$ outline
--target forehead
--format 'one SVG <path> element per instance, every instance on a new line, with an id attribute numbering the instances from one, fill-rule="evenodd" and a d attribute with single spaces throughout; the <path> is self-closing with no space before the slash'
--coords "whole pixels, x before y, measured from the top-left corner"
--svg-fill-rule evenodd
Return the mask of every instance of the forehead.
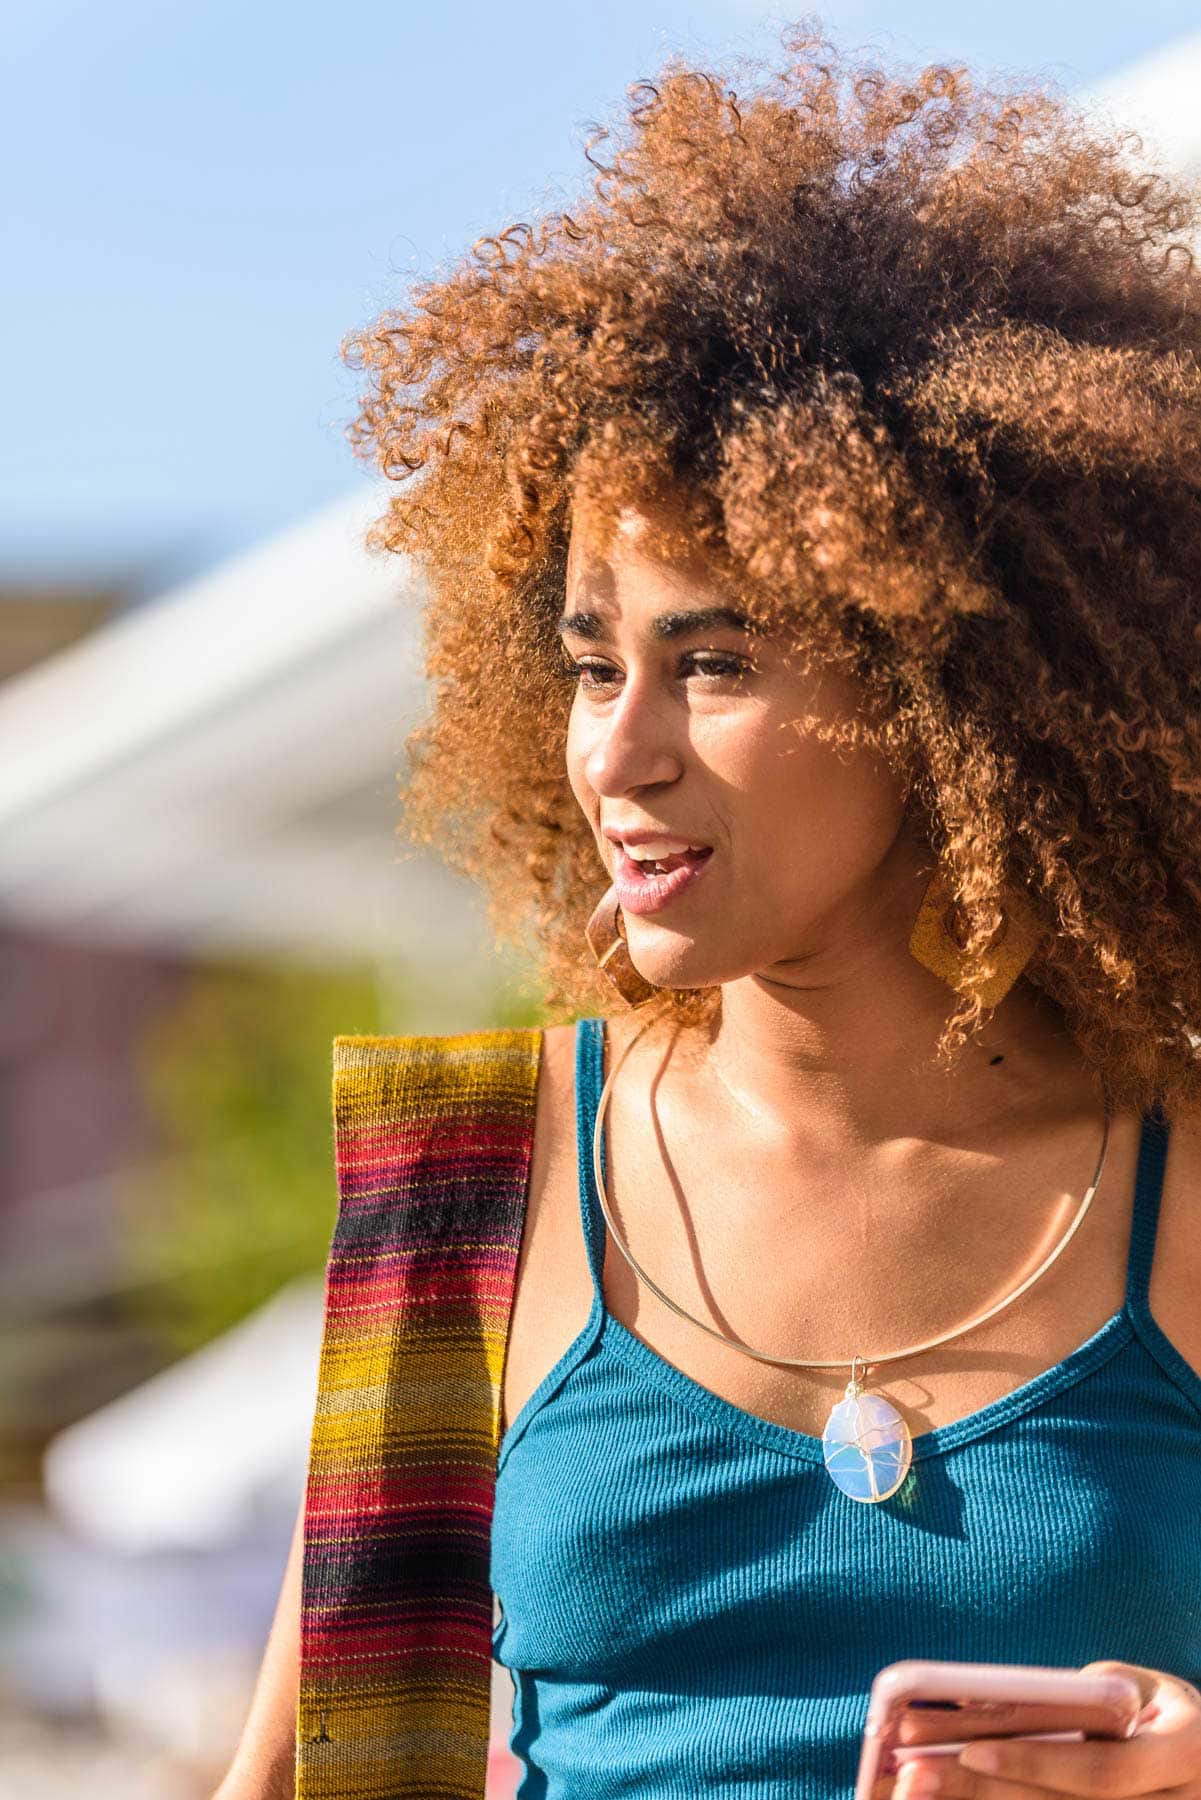
<path id="1" fill-rule="evenodd" d="M 634 625 L 652 638 L 669 639 L 690 631 L 726 627 L 750 631 L 753 624 L 706 558 L 687 542 L 674 519 L 653 518 L 643 511 L 628 508 L 605 533 L 592 530 L 585 524 L 572 524 L 566 579 L 566 609 L 558 624 L 559 632 L 588 638 L 601 636 L 621 624 Z"/>

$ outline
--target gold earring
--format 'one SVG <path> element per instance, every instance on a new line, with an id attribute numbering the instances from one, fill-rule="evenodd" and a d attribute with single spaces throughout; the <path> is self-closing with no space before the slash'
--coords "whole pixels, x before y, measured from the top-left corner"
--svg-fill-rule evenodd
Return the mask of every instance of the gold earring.
<path id="1" fill-rule="evenodd" d="M 966 925 L 943 867 L 936 868 L 925 891 L 908 945 L 912 957 L 958 992 L 967 967 L 962 950 L 966 941 Z M 994 1007 L 1010 990 L 1045 934 L 1042 926 L 1030 906 L 1018 892 L 1007 892 L 1001 926 L 991 946 L 996 966 L 993 974 L 979 991 L 983 1005 Z"/>
<path id="2" fill-rule="evenodd" d="M 621 996 L 633 1007 L 647 1000 L 661 991 L 640 974 L 631 960 L 625 936 L 623 915 L 617 897 L 616 885 L 611 885 L 608 889 L 591 916 L 585 931 L 586 940 L 602 972 Z"/>

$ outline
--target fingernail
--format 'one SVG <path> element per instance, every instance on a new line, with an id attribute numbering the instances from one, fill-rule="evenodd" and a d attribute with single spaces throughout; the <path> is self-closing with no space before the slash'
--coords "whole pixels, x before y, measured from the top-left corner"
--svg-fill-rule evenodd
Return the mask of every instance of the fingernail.
<path id="1" fill-rule="evenodd" d="M 971 1770 L 983 1773 L 994 1773 L 998 1770 L 1000 1763 L 999 1753 L 995 1746 L 984 1743 L 970 1745 L 960 1753 L 958 1760 L 961 1765 Z"/>

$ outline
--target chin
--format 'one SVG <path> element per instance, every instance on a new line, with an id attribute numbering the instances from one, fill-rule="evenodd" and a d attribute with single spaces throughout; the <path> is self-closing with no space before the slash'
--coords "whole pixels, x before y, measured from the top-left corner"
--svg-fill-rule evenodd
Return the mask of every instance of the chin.
<path id="1" fill-rule="evenodd" d="M 642 945 L 627 923 L 631 960 L 640 975 L 657 987 L 685 990 L 699 990 L 719 986 L 745 977 L 754 972 L 742 959 L 724 958 L 705 951 L 698 945 L 678 945 L 674 950 L 664 946 Z"/>

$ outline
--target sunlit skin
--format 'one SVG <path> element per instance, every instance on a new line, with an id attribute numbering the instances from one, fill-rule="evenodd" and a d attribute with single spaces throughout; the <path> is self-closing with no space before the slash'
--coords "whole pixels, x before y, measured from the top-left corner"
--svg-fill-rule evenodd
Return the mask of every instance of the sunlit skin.
<path id="1" fill-rule="evenodd" d="M 570 784 L 611 872 L 617 849 L 601 833 L 609 824 L 653 826 L 715 847 L 705 878 L 658 914 L 625 917 L 631 956 L 640 973 L 659 986 L 722 986 L 721 1014 L 708 1062 L 754 1118 L 786 1144 L 800 1121 L 826 1145 L 857 1154 L 897 1136 L 943 1141 L 1055 1082 L 1098 1093 L 1054 1013 L 1019 983 L 949 1081 L 936 1073 L 932 1051 L 955 996 L 908 952 L 908 938 L 933 862 L 929 849 L 904 826 L 902 781 L 874 751 L 837 749 L 796 727 L 800 716 L 849 717 L 860 703 L 852 678 L 840 671 L 800 672 L 782 640 L 720 624 L 662 641 L 651 632 L 656 616 L 735 604 L 700 559 L 666 563 L 640 549 L 648 520 L 631 510 L 603 552 L 583 529 L 572 534 L 564 617 L 591 616 L 595 636 L 566 627 L 562 645 L 579 668 L 565 751 Z M 991 1060 L 1004 1055 L 1004 1080 Z"/>
<path id="2" fill-rule="evenodd" d="M 663 561 L 645 551 L 646 515 L 631 511 L 602 552 L 582 529 L 571 536 L 562 645 L 578 669 L 565 751 L 570 783 L 611 873 L 617 856 L 605 826 L 651 827 L 715 848 L 706 876 L 658 914 L 624 918 L 633 963 L 655 985 L 722 986 L 720 1020 L 685 1047 L 632 1050 L 608 1116 L 627 1234 L 680 1300 L 739 1336 L 826 1358 L 839 1334 L 863 1339 L 885 1318 L 891 1344 L 929 1337 L 958 1295 L 960 1320 L 1001 1296 L 1036 1260 L 1015 1269 L 1019 1242 L 1044 1254 L 1065 1221 L 1052 1205 L 1091 1163 L 1101 1111 L 1100 1089 L 1053 1011 L 1019 981 L 950 1076 L 936 1068 L 932 1051 L 954 996 L 909 954 L 908 937 L 933 861 L 904 819 L 904 784 L 875 751 L 835 749 L 794 728 L 798 715 L 849 716 L 861 699 L 845 674 L 798 671 L 781 640 L 715 621 L 663 636 L 662 616 L 737 605 L 701 559 Z M 1147 1707 L 1137 1744 L 999 1744 L 993 1771 L 946 1757 L 913 1763 L 894 1784 L 895 1800 L 936 1792 L 971 1800 L 1020 1800 L 1055 1794 L 1201 1796 L 1201 1695 L 1175 1674 L 1111 1662 L 1136 1678 Z M 1120 1291 L 1139 1121 L 1119 1113 L 1112 1122 L 1107 1199 L 1074 1277 L 1100 1304 L 1065 1326 L 1035 1301 L 988 1353 L 956 1346 L 880 1373 L 914 1429 L 968 1412 L 1078 1344 Z M 746 1408 L 813 1431 L 834 1387 L 814 1409 L 811 1397 L 833 1378 L 751 1363 L 673 1320 L 610 1253 L 604 1278 L 610 1307 L 669 1359 Z M 508 1416 L 571 1333 L 570 1305 L 531 1334 L 528 1320 L 541 1299 L 535 1260 L 552 1250 L 555 1286 L 562 1292 L 567 1239 L 537 1220 L 511 1340 Z M 797 1292 L 807 1275 L 823 1300 L 824 1342 L 797 1346 Z M 847 1301 L 845 1248 L 856 1238 L 866 1252 Z M 638 1022 L 619 1011 L 608 1030 L 620 1046 Z M 1038 1149 L 1039 1136 L 1059 1144 L 1058 1158 Z M 729 1170 L 747 1203 L 732 1204 Z M 995 1358 L 995 1389 L 980 1371 Z"/>

